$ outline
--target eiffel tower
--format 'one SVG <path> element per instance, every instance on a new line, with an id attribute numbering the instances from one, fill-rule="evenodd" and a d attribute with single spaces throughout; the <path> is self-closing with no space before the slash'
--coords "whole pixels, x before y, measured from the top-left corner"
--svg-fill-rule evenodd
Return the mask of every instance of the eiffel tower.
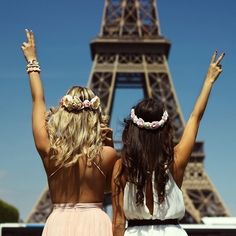
<path id="1" fill-rule="evenodd" d="M 161 35 L 156 0 L 105 0 L 105 3 L 101 28 L 99 36 L 90 43 L 93 62 L 88 85 L 101 99 L 106 114 L 111 115 L 112 111 L 115 89 L 120 88 L 142 88 L 145 97 L 152 97 L 165 104 L 165 106 L 171 118 L 174 129 L 174 138 L 176 143 L 178 142 L 184 129 L 185 123 L 175 91 L 167 60 L 171 44 L 166 38 Z M 223 202 L 206 172 L 203 164 L 205 156 L 204 151 L 204 143 L 197 141 L 194 148 L 190 161 L 187 167 L 182 188 L 186 209 L 186 214 L 181 223 L 200 223 L 203 216 L 228 216 L 229 214 Z M 52 207 L 48 190 L 46 188 L 29 217 L 27 222 L 44 222 L 50 212 Z M 108 194 L 105 199 L 105 206 L 110 205 L 110 199 Z"/>

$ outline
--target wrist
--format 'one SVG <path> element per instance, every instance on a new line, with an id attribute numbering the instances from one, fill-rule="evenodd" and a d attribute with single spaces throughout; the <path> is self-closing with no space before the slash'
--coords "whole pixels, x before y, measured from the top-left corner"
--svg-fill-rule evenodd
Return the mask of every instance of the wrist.
<path id="1" fill-rule="evenodd" d="M 27 65 L 26 68 L 27 73 L 36 72 L 40 73 L 41 69 L 40 68 L 39 62 L 35 59 L 31 59 L 33 60 L 29 60 Z"/>
<path id="2" fill-rule="evenodd" d="M 208 86 L 212 86 L 214 84 L 215 80 L 211 78 L 208 78 L 208 76 L 205 80 L 205 84 L 210 85 Z"/>
<path id="3" fill-rule="evenodd" d="M 26 59 L 27 63 L 30 63 L 34 61 L 38 61 L 37 58 L 38 57 L 30 57 L 32 58 L 28 58 Z"/>

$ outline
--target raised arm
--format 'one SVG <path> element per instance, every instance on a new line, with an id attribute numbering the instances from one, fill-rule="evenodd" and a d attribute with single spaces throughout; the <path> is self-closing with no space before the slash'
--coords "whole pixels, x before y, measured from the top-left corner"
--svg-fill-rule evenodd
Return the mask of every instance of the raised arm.
<path id="1" fill-rule="evenodd" d="M 36 147 L 41 157 L 46 157 L 49 151 L 50 147 L 49 139 L 46 127 L 45 119 L 46 109 L 43 87 L 42 83 L 40 79 L 40 70 L 37 59 L 35 43 L 33 32 L 26 30 L 27 42 L 24 42 L 21 47 L 24 55 L 27 62 L 27 72 L 28 72 L 31 91 L 32 97 L 32 126 L 34 139 Z"/>
<path id="2" fill-rule="evenodd" d="M 195 104 L 194 108 L 186 125 L 182 136 L 179 143 L 175 146 L 174 153 L 175 153 L 174 170 L 175 175 L 178 185 L 181 186 L 183 178 L 184 171 L 191 155 L 192 150 L 194 146 L 199 126 L 206 107 L 211 90 L 214 83 L 222 71 L 222 67 L 220 63 L 224 56 L 223 52 L 217 59 L 217 50 L 213 55 L 211 59 L 209 67 L 202 89 L 198 98 Z"/>

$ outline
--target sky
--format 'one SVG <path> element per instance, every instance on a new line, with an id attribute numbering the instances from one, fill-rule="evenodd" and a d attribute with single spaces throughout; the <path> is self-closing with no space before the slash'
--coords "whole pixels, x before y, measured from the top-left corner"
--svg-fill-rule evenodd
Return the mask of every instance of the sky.
<path id="1" fill-rule="evenodd" d="M 1 96 L 0 109 L 0 198 L 15 206 L 19 209 L 21 219 L 26 219 L 46 185 L 46 176 L 40 159 L 34 147 L 31 128 L 31 99 L 28 79 L 25 70 L 26 64 L 20 48 L 22 42 L 26 40 L 24 31 L 25 27 L 33 30 L 36 38 L 38 57 L 42 70 L 41 76 L 44 85 L 47 107 L 57 105 L 59 100 L 72 85 L 86 86 L 92 65 L 89 43 L 99 34 L 103 11 L 104 1 L 54 0 L 49 1 L 11 0 L 0 0 L 0 92 Z M 236 216 L 236 188 L 233 181 L 236 177 L 236 127 L 235 123 L 236 79 L 236 0 L 207 0 L 201 1 L 185 0 L 179 1 L 157 0 L 162 35 L 169 39 L 172 44 L 169 57 L 169 64 L 175 88 L 184 118 L 188 119 L 200 90 L 207 70 L 209 61 L 214 50 L 225 51 L 226 55 L 222 63 L 223 67 L 223 72 L 213 88 L 205 114 L 202 120 L 197 140 L 204 141 L 204 150 L 206 157 L 204 163 L 205 169 L 232 216 Z M 119 137 L 122 128 L 121 123 L 124 117 L 128 115 L 130 107 L 143 97 L 141 91 L 127 91 L 117 90 L 114 103 L 115 108 L 112 117 L 112 126 L 115 137 Z"/>

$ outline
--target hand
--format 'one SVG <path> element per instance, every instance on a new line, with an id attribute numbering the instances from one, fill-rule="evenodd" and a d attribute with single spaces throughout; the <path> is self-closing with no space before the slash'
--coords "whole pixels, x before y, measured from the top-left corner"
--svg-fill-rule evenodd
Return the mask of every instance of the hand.
<path id="1" fill-rule="evenodd" d="M 224 51 L 218 58 L 217 60 L 217 51 L 215 51 L 212 57 L 209 68 L 208 67 L 207 77 L 206 75 L 206 80 L 212 83 L 214 83 L 217 79 L 220 74 L 221 74 L 222 70 L 222 65 L 220 63 L 222 60 L 225 54 Z"/>
<path id="2" fill-rule="evenodd" d="M 22 50 L 24 55 L 27 62 L 34 60 L 37 60 L 36 51 L 34 36 L 32 30 L 30 30 L 30 31 L 26 29 L 25 31 L 26 31 L 27 40 L 28 40 L 27 42 L 23 42 L 22 46 L 21 47 Z"/>

